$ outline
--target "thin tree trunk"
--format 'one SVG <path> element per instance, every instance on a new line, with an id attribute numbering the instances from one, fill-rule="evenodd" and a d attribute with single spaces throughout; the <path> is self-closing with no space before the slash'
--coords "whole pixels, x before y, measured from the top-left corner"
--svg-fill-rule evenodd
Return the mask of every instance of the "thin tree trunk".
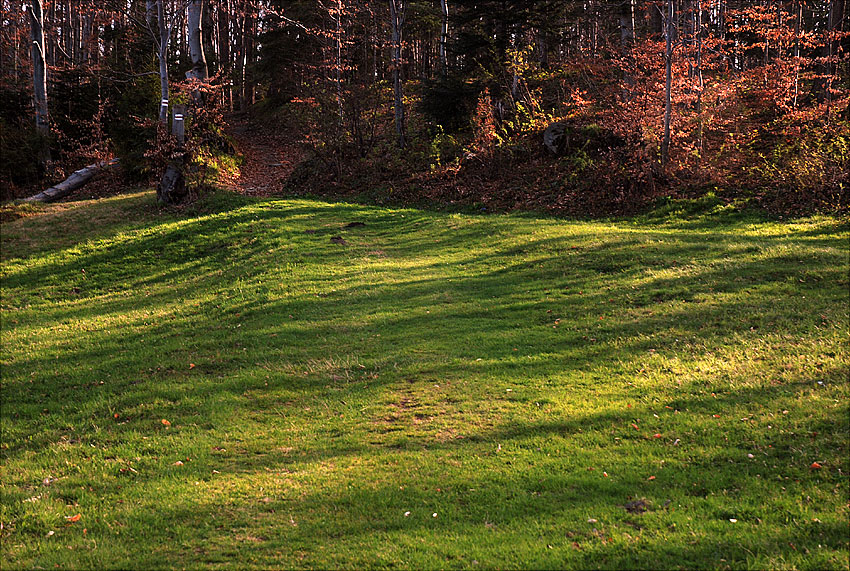
<path id="1" fill-rule="evenodd" d="M 236 89 L 239 102 L 239 108 L 242 112 L 245 108 L 245 89 L 244 85 L 245 81 L 245 47 L 247 43 L 246 34 L 246 27 L 247 15 L 243 9 L 236 19 L 237 28 L 234 32 L 236 44 Z"/>
<path id="2" fill-rule="evenodd" d="M 800 37 L 803 13 L 803 3 L 801 0 L 797 0 L 797 18 L 795 26 L 795 46 L 794 50 L 795 70 L 794 87 L 793 108 L 796 109 L 798 100 L 799 92 L 800 57 Z"/>
<path id="3" fill-rule="evenodd" d="M 828 120 L 831 112 L 832 94 L 832 88 L 836 71 L 836 67 L 833 61 L 839 42 L 834 39 L 837 31 L 838 33 L 841 29 L 844 17 L 844 0 L 829 0 L 829 14 L 828 18 L 826 47 L 827 63 L 827 76 L 825 84 L 825 91 L 827 106 Z"/>
<path id="4" fill-rule="evenodd" d="M 634 0 L 625 0 L 620 3 L 619 21 L 621 40 L 621 45 L 625 48 L 633 43 L 635 35 L 634 2 Z"/>
<path id="5" fill-rule="evenodd" d="M 404 149 L 406 145 L 405 130 L 405 117 L 403 99 L 401 70 L 402 64 L 402 29 L 404 22 L 405 0 L 389 0 L 391 20 L 394 98 L 395 122 L 399 148 Z"/>
<path id="6" fill-rule="evenodd" d="M 442 17 L 439 47 L 439 55 L 441 68 L 441 72 L 445 78 L 448 71 L 447 50 L 448 28 L 448 19 L 449 15 L 448 0 L 441 0 L 441 9 Z"/>
<path id="7" fill-rule="evenodd" d="M 46 136 L 50 131 L 49 125 L 47 91 L 47 72 L 45 55 L 44 16 L 41 0 L 32 0 L 29 12 L 31 29 L 31 53 L 33 69 L 34 104 L 36 129 Z"/>
<path id="8" fill-rule="evenodd" d="M 337 0 L 336 15 L 336 53 L 335 70 L 336 92 L 338 111 L 338 122 L 341 129 L 344 119 L 344 114 L 342 90 L 342 24 L 341 20 L 342 16 L 343 6 L 342 0 Z"/>
<path id="9" fill-rule="evenodd" d="M 230 22 L 231 18 L 229 8 L 229 1 L 225 7 L 223 2 L 218 5 L 218 36 L 220 67 L 222 75 L 227 78 L 225 96 L 228 110 L 232 111 L 232 97 L 231 54 L 230 47 L 231 43 L 230 36 Z"/>
<path id="10" fill-rule="evenodd" d="M 673 0 L 668 0 L 667 5 L 667 13 L 665 17 L 665 32 L 666 38 L 665 61 L 665 99 L 664 130 L 662 142 L 662 167 L 666 169 L 669 159 L 669 153 L 671 132 L 672 110 L 672 67 L 674 20 L 674 9 Z"/>
<path id="11" fill-rule="evenodd" d="M 703 25 L 702 18 L 703 13 L 702 10 L 701 0 L 696 0 L 696 14 L 695 35 L 697 47 L 696 64 L 696 69 L 695 71 L 698 82 L 698 90 L 696 104 L 696 110 L 699 122 L 697 143 L 698 149 L 702 149 L 703 143 L 703 128 L 702 105 L 702 100 L 704 84 L 702 64 L 703 50 L 703 38 L 702 29 Z"/>
<path id="12" fill-rule="evenodd" d="M 169 34 L 166 26 L 163 0 L 156 0 L 156 22 L 158 29 L 158 40 L 156 44 L 157 50 L 157 57 L 159 61 L 159 69 L 161 93 L 161 97 L 159 119 L 163 126 L 167 126 L 169 97 L 168 58 Z"/>

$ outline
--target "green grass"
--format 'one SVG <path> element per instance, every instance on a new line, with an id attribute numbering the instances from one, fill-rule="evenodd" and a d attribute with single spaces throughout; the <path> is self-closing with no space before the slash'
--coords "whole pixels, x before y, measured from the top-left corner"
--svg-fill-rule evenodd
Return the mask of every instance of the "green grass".
<path id="1" fill-rule="evenodd" d="M 690 215 L 672 209 L 634 220 L 575 222 L 521 215 L 479 216 L 294 200 L 256 201 L 218 193 L 190 212 L 159 212 L 150 191 L 103 200 L 50 206 L 2 225 L 2 468 L 0 513 L 3 569 L 24 568 L 499 568 L 652 568 L 847 569 L 848 562 L 848 428 L 849 229 L 845 221 L 823 217 L 781 223 L 721 209 Z M 364 221 L 365 227 L 342 229 L 350 221 Z"/>

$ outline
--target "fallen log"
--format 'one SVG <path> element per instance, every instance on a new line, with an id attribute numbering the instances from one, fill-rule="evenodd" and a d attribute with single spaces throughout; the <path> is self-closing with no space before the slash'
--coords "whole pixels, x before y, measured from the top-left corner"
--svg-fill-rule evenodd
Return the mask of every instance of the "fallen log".
<path id="1" fill-rule="evenodd" d="M 51 202 L 66 196 L 84 185 L 98 172 L 103 169 L 114 166 L 120 161 L 117 157 L 107 161 L 102 161 L 88 166 L 78 170 L 71 174 L 67 179 L 41 192 L 23 199 L 24 202 Z"/>

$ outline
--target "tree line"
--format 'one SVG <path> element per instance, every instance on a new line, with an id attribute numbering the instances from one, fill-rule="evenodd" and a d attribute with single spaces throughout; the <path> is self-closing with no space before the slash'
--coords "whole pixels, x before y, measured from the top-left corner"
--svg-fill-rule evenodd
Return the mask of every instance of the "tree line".
<path id="1" fill-rule="evenodd" d="M 391 151 L 407 171 L 463 166 L 472 156 L 491 173 L 502 163 L 526 159 L 529 140 L 556 121 L 563 124 L 568 142 L 562 152 L 575 172 L 577 163 L 622 163 L 629 193 L 645 193 L 658 184 L 695 185 L 742 177 L 756 185 L 785 179 L 789 188 L 844 189 L 841 171 L 846 162 L 850 36 L 846 0 L 539 0 L 31 0 L 1 0 L 0 67 L 4 153 L 16 162 L 3 161 L 4 197 L 46 175 L 62 161 L 96 153 L 128 155 L 130 170 L 146 173 L 144 156 L 155 137 L 149 119 L 165 124 L 176 101 L 233 112 L 257 111 L 282 113 L 338 179 L 351 163 Z M 817 155 L 822 177 L 793 161 Z M 21 168 L 24 148 L 33 167 Z"/>

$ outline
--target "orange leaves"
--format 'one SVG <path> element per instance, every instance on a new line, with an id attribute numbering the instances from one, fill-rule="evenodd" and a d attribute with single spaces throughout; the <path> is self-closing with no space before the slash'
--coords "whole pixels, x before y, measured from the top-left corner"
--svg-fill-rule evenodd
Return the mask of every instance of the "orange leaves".
<path id="1" fill-rule="evenodd" d="M 167 428 L 169 428 L 171 426 L 171 422 L 165 419 L 161 419 L 161 424 L 162 424 Z"/>
<path id="2" fill-rule="evenodd" d="M 66 516 L 65 518 L 69 523 L 73 523 L 79 521 L 81 518 L 81 514 L 77 514 L 72 516 Z"/>
<path id="3" fill-rule="evenodd" d="M 197 366 L 193 363 L 189 363 L 189 369 L 192 369 L 196 367 Z"/>
<path id="4" fill-rule="evenodd" d="M 818 470 L 822 468 L 822 465 L 819 463 L 815 461 L 810 465 L 810 469 L 813 470 Z"/>
<path id="5" fill-rule="evenodd" d="M 652 436 L 657 439 L 658 439 L 662 438 L 662 434 L 658 433 L 657 433 Z"/>
<path id="6" fill-rule="evenodd" d="M 648 478 L 649 481 L 652 481 L 656 479 L 656 476 L 653 475 Z"/>

